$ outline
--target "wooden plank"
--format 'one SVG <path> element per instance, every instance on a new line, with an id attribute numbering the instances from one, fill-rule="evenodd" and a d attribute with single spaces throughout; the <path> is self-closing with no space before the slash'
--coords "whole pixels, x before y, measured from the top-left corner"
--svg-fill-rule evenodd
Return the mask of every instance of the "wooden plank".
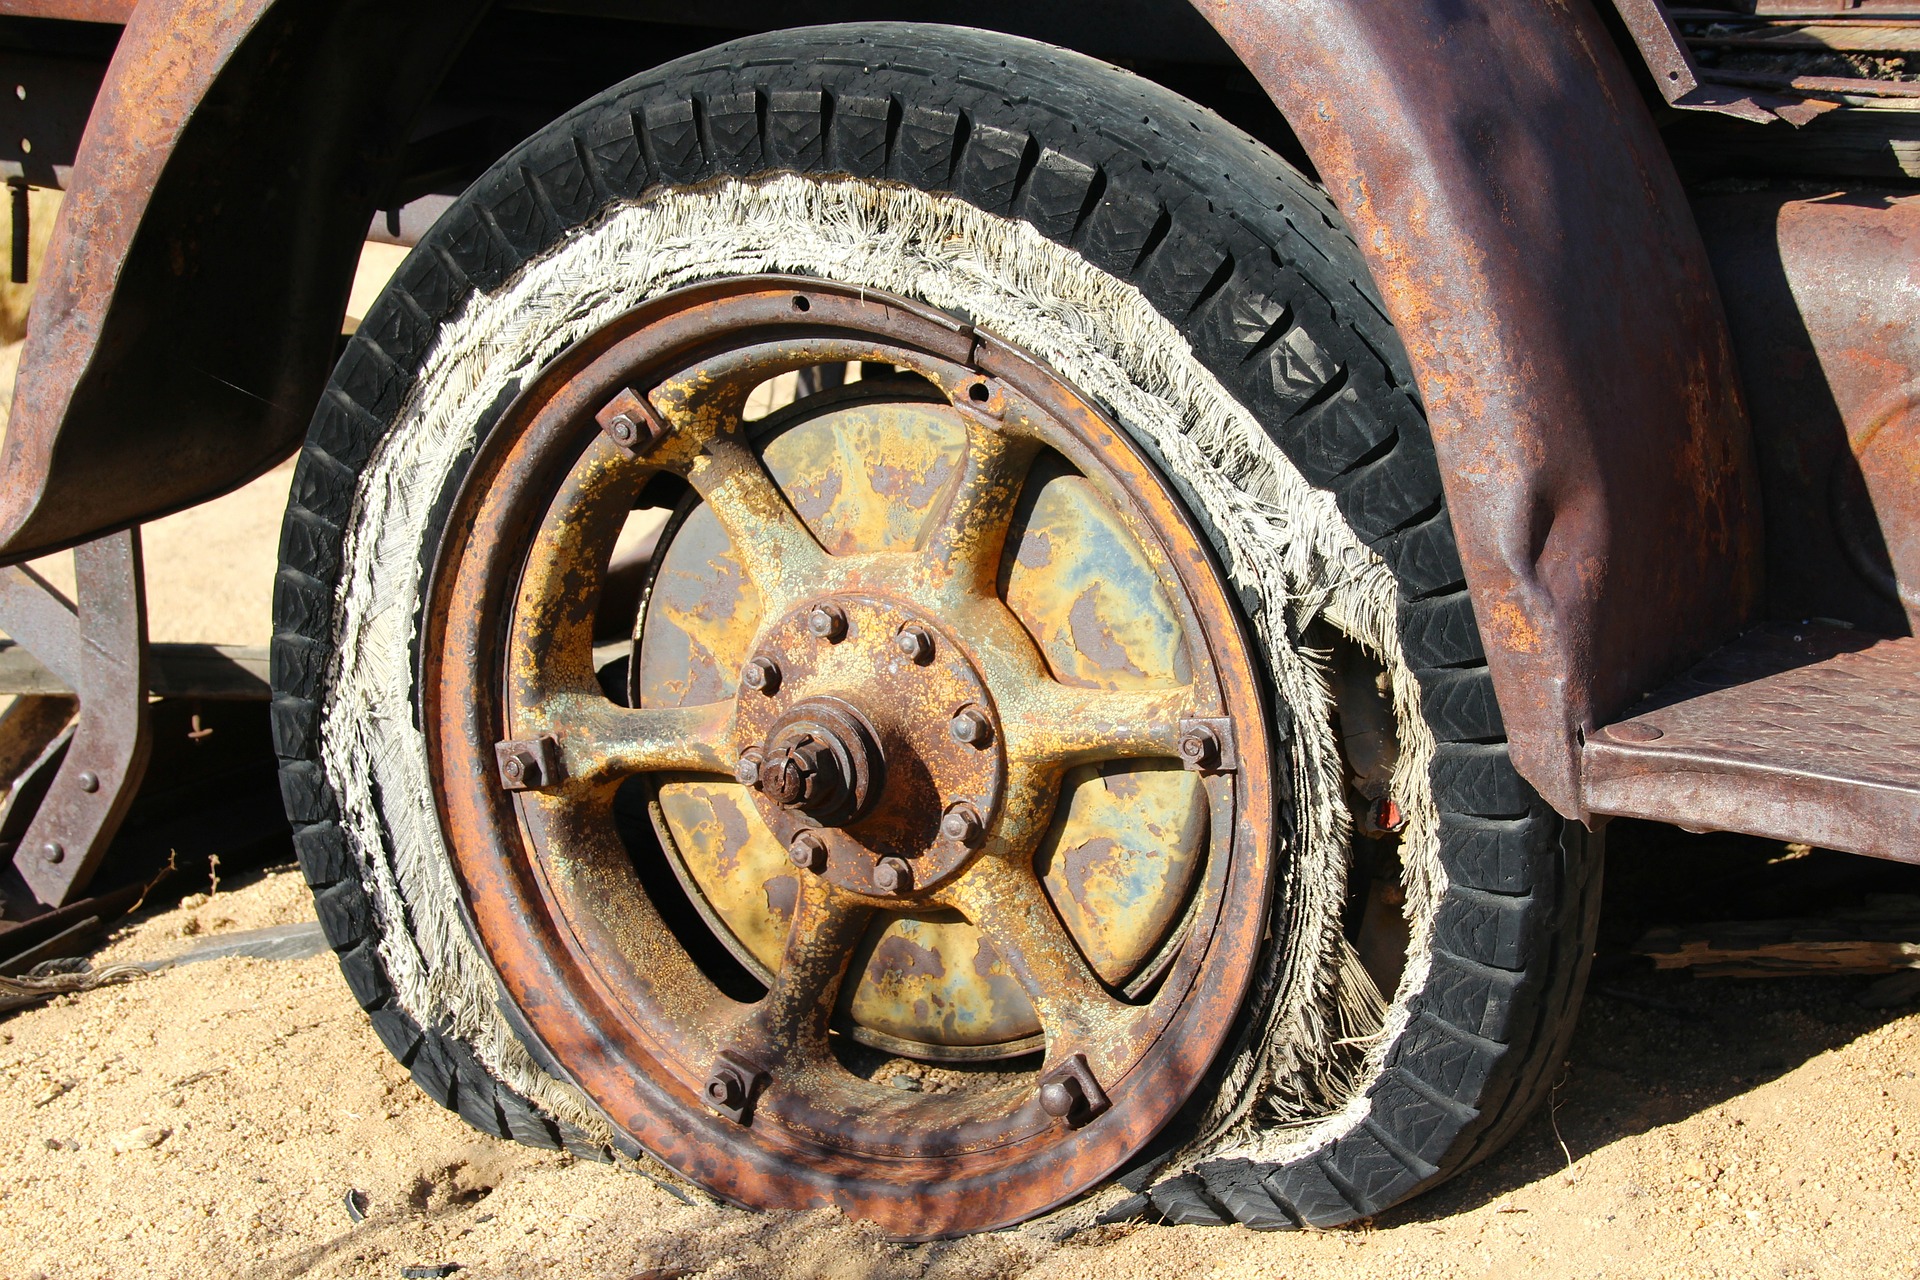
<path id="1" fill-rule="evenodd" d="M 1633 948 L 1634 953 L 1651 958 L 1658 969 L 1690 968 L 1703 977 L 1773 977 L 1884 974 L 1920 967 L 1920 899 L 1909 895 L 1882 895 L 1870 898 L 1866 906 L 1810 918 L 1728 922 L 1649 930 Z"/>

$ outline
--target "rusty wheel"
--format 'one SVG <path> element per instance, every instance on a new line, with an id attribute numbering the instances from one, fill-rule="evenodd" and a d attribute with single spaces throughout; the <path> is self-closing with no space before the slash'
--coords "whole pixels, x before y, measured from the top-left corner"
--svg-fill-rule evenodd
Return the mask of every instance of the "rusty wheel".
<path id="1" fill-rule="evenodd" d="M 983 32 L 884 24 L 763 35 L 650 71 L 540 132 L 450 209 L 352 339 L 316 416 L 288 510 L 276 607 L 275 734 L 301 858 L 352 990 L 421 1087 L 487 1132 L 590 1154 L 655 1155 L 692 1180 L 750 1206 L 837 1205 L 913 1238 L 1008 1224 L 1076 1198 L 1071 1215 L 1325 1227 L 1377 1212 L 1488 1153 L 1520 1124 L 1561 1063 L 1594 925 L 1599 850 L 1538 800 L 1510 764 L 1429 437 L 1404 361 L 1330 204 L 1285 163 L 1187 101 L 1084 58 Z"/>
<path id="2" fill-rule="evenodd" d="M 1021 1220 L 1107 1177 L 1182 1107 L 1230 1034 L 1261 946 L 1275 857 L 1271 742 L 1251 654 L 1221 574 L 1161 475 L 1096 406 L 1026 355 L 908 300 L 807 279 L 751 277 L 671 293 L 585 339 L 523 390 L 473 464 L 429 598 L 424 718 L 452 849 L 482 943 L 535 1038 L 632 1140 L 731 1200 L 768 1208 L 838 1204 L 903 1236 L 943 1235 Z M 604 566 L 643 493 L 685 492 L 655 556 L 623 704 L 607 697 L 592 661 Z M 782 373 L 856 360 L 877 376 L 747 422 L 751 393 Z"/>

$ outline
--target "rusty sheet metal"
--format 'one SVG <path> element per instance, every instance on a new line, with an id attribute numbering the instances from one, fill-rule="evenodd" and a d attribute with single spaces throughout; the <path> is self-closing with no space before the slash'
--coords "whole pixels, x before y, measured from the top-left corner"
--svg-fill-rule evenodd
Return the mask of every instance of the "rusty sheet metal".
<path id="1" fill-rule="evenodd" d="M 130 21 L 138 0 L 0 0 L 0 17 L 24 17 L 123 25 Z"/>
<path id="2" fill-rule="evenodd" d="M 1831 618 L 1884 634 L 1910 633 L 1920 621 L 1920 195 L 1748 192 L 1701 195 L 1694 204 L 1726 303 L 1752 416 L 1769 532 L 1766 545 L 1768 612 L 1777 619 Z"/>
<path id="3" fill-rule="evenodd" d="M 1749 434 L 1719 300 L 1686 200 L 1651 121 L 1599 17 L 1586 7 L 1490 0 L 1467 8 L 1441 0 L 1203 1 L 1203 11 L 1239 53 L 1293 126 L 1353 232 L 1410 358 L 1431 421 L 1449 504 L 1517 767 L 1561 813 L 1580 816 L 1579 738 L 1734 633 L 1755 612 L 1760 586 L 1759 524 Z"/>
<path id="4" fill-rule="evenodd" d="M 1597 811 L 1737 832 L 1910 862 L 1920 862 L 1920 639 L 1876 637 L 1837 627 L 1776 624 L 1757 629 L 1721 651 L 1587 742 L 1590 793 Z"/>
<path id="5" fill-rule="evenodd" d="M 396 5 L 380 0 L 146 0 L 135 9 L 119 42 L 83 139 L 39 287 L 0 465 L 0 558 L 15 561 L 216 496 L 261 473 L 297 446 L 331 360 L 355 255 L 413 117 L 484 7 L 482 0 Z"/>

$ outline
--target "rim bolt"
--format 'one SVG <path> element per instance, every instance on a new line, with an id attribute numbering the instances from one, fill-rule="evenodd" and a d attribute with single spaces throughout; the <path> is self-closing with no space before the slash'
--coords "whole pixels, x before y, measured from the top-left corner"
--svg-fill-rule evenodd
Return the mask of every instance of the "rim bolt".
<path id="1" fill-rule="evenodd" d="M 646 398 L 629 388 L 622 390 L 595 415 L 596 421 L 609 438 L 622 448 L 637 456 L 648 451 L 670 433 L 671 425 Z"/>
<path id="2" fill-rule="evenodd" d="M 917 623 L 911 623 L 901 629 L 894 640 L 898 649 L 917 664 L 924 665 L 932 660 L 935 647 L 933 636 L 925 627 Z"/>
<path id="3" fill-rule="evenodd" d="M 638 438 L 638 427 L 625 413 L 613 416 L 606 429 L 609 435 L 619 444 L 630 445 Z"/>
<path id="4" fill-rule="evenodd" d="M 908 892 L 912 885 L 912 868 L 900 857 L 887 857 L 880 860 L 873 871 L 873 881 L 877 888 L 888 894 L 900 894 Z"/>
<path id="5" fill-rule="evenodd" d="M 1190 769 L 1211 769 L 1217 766 L 1221 755 L 1221 746 L 1219 736 L 1210 726 L 1198 725 L 1188 729 L 1179 740 L 1179 753 Z"/>
<path id="6" fill-rule="evenodd" d="M 750 787 L 759 787 L 761 778 L 762 753 L 756 748 L 749 748 L 740 755 L 735 767 L 734 776 L 740 784 Z"/>
<path id="7" fill-rule="evenodd" d="M 962 800 L 951 805 L 943 816 L 940 826 L 942 835 L 956 841 L 965 847 L 972 848 L 980 844 L 985 835 L 983 822 L 976 806 L 971 802 Z"/>
<path id="8" fill-rule="evenodd" d="M 830 643 L 838 643 L 846 637 L 848 626 L 847 615 L 841 607 L 831 604 L 815 606 L 809 613 L 807 623 L 809 631 L 815 636 Z"/>
<path id="9" fill-rule="evenodd" d="M 782 673 L 778 663 L 768 657 L 760 656 L 750 660 L 743 669 L 741 680 L 746 687 L 770 696 L 776 693 L 781 683 Z"/>
<path id="10" fill-rule="evenodd" d="M 957 742 L 983 749 L 992 741 L 992 725 L 978 706 L 968 705 L 956 712 L 950 721 L 949 728 L 951 737 Z"/>
<path id="11" fill-rule="evenodd" d="M 1042 1108 L 1048 1115 L 1057 1119 L 1066 1118 L 1085 1105 L 1085 1093 L 1079 1080 L 1066 1074 L 1043 1085 L 1039 1092 L 1039 1101 Z"/>
<path id="12" fill-rule="evenodd" d="M 797 868 L 817 873 L 825 868 L 828 851 L 823 839 L 813 831 L 803 830 L 794 837 L 789 846 L 789 858 Z"/>

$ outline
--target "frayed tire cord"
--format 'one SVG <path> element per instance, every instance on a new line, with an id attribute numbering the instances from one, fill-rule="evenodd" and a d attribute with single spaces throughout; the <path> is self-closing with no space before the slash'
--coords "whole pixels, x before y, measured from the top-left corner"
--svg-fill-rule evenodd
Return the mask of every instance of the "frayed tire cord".
<path id="1" fill-rule="evenodd" d="M 1057 343 L 1078 381 L 1120 371 L 1104 400 L 1182 488 L 1234 576 L 1291 706 L 1325 706 L 1315 671 L 1290 648 L 1308 619 L 1323 614 L 1389 663 L 1409 753 L 1394 790 L 1410 815 L 1408 896 L 1418 955 L 1363 1055 L 1327 1050 L 1340 1034 L 1345 941 L 1325 926 L 1344 868 L 1296 878 L 1280 908 L 1288 941 L 1213 1107 L 1198 1115 L 1134 1210 L 1186 1221 L 1332 1225 L 1378 1211 L 1497 1147 L 1543 1093 L 1565 1051 L 1597 906 L 1598 849 L 1546 809 L 1510 768 L 1420 406 L 1344 230 L 1322 196 L 1251 140 L 1160 88 L 1060 50 L 976 32 L 877 24 L 760 36 L 670 64 L 595 99 L 520 147 L 458 203 L 410 259 L 347 349 L 314 421 L 285 522 L 276 603 L 274 730 L 303 864 L 345 973 L 384 1041 L 429 1092 L 489 1133 L 598 1152 L 611 1130 L 576 1091 L 539 1066 L 498 1010 L 489 971 L 458 919 L 430 807 L 418 793 L 366 787 L 342 766 L 405 754 L 414 727 L 403 681 L 372 700 L 343 696 L 341 652 L 360 660 L 375 617 L 364 572 L 382 535 L 395 565 L 421 552 L 370 516 L 408 486 L 450 483 L 479 414 L 440 405 L 446 438 L 428 460 L 417 437 L 466 344 L 470 360 L 535 359 L 569 334 L 527 337 L 529 301 L 616 226 L 622 255 L 682 253 L 703 225 L 733 238 L 734 260 L 713 249 L 707 273 L 780 268 L 847 278 L 859 237 L 822 235 L 814 261 L 793 261 L 792 236 L 838 216 L 958 238 L 920 281 L 872 280 L 945 306 L 1013 299 L 975 321 L 1031 348 Z M 1320 843 L 1345 835 L 1336 759 L 1326 749 L 1296 758 Z M 1085 334 L 1086 313 L 995 274 L 995 256 L 1107 298 L 1110 332 Z M 1352 584 L 1386 572 L 1384 599 Z M 634 290 L 672 287 L 659 270 Z M 1126 1191 L 1094 1197 L 1110 1213 Z"/>

